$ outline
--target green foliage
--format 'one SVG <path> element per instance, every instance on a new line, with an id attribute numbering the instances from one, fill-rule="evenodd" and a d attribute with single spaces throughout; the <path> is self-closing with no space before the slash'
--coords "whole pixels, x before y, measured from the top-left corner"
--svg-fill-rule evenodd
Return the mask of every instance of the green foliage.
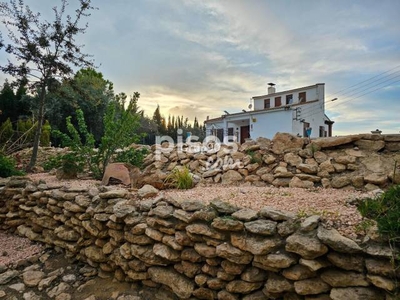
<path id="1" fill-rule="evenodd" d="M 47 159 L 45 163 L 44 161 L 43 167 L 45 171 L 49 171 L 55 168 L 56 169 L 61 167 L 62 166 L 63 156 L 61 155 L 55 155 L 57 156 L 52 156 Z"/>
<path id="2" fill-rule="evenodd" d="M 46 121 L 42 128 L 42 133 L 40 139 L 40 143 L 42 147 L 49 147 L 50 145 L 50 140 L 51 128 L 50 124 L 48 120 L 46 120 Z"/>
<path id="3" fill-rule="evenodd" d="M 166 185 L 172 188 L 183 189 L 188 189 L 192 188 L 194 184 L 192 175 L 187 167 L 182 167 L 184 168 L 177 168 L 173 169 L 171 173 L 166 177 L 165 181 L 164 181 Z"/>
<path id="4" fill-rule="evenodd" d="M 379 232 L 384 236 L 388 237 L 392 241 L 398 243 L 400 242 L 400 185 L 390 187 L 386 192 L 375 198 L 369 198 L 365 199 L 359 204 L 358 209 L 362 216 L 376 221 L 377 223 Z"/>
<path id="5" fill-rule="evenodd" d="M 11 121 L 9 117 L 0 127 L 0 144 L 3 144 L 9 141 L 12 137 L 14 133 L 13 127 Z"/>
<path id="6" fill-rule="evenodd" d="M 137 109 L 137 102 L 140 96 L 136 91 L 130 100 L 130 101 L 126 109 L 124 108 L 124 104 L 114 102 L 109 104 L 103 120 L 104 124 L 104 134 L 101 139 L 100 145 L 96 154 L 96 163 L 92 169 L 95 177 L 101 178 L 108 163 L 109 163 L 112 156 L 118 148 L 124 148 L 139 140 L 139 137 L 136 132 L 139 126 L 139 115 L 136 113 Z"/>
<path id="7" fill-rule="evenodd" d="M 79 171 L 83 170 L 85 166 L 91 168 L 93 162 L 94 148 L 95 144 L 93 135 L 88 132 L 83 113 L 83 111 L 78 109 L 76 112 L 76 116 L 78 125 L 78 129 L 75 128 L 71 121 L 71 116 L 67 117 L 66 120 L 67 128 L 69 135 L 63 133 L 57 130 L 53 131 L 54 136 L 58 137 L 61 139 L 63 147 L 70 147 L 71 153 L 65 154 L 60 157 L 61 163 L 64 173 L 72 175 Z M 54 159 L 55 166 L 57 166 L 57 159 Z"/>
<path id="8" fill-rule="evenodd" d="M 251 150 L 247 150 L 246 153 L 246 154 L 250 156 L 250 163 L 254 164 L 255 163 L 262 164 L 262 159 L 261 155 L 257 152 Z"/>
<path id="9" fill-rule="evenodd" d="M 66 118 L 68 134 L 65 134 L 59 131 L 53 131 L 54 135 L 60 138 L 64 147 L 69 146 L 75 156 L 75 161 L 77 165 L 86 167 L 92 172 L 94 177 L 100 179 L 103 175 L 105 169 L 116 149 L 120 148 L 124 148 L 137 141 L 138 137 L 135 131 L 139 125 L 139 118 L 135 111 L 136 107 L 136 103 L 139 97 L 139 93 L 135 93 L 126 109 L 122 104 L 115 102 L 109 104 L 103 120 L 104 124 L 104 134 L 101 138 L 100 144 L 97 151 L 94 150 L 95 146 L 95 140 L 93 135 L 89 132 L 85 122 L 83 111 L 79 109 L 76 112 L 77 121 L 78 125 L 78 129 L 71 123 L 71 116 Z M 136 154 L 127 154 L 126 160 L 131 155 L 131 159 L 136 159 L 138 164 L 140 161 L 140 156 L 135 156 Z"/>
<path id="10" fill-rule="evenodd" d="M 23 175 L 23 172 L 20 171 L 16 169 L 14 160 L 0 153 L 0 177 L 8 177 L 16 175 Z"/>
<path id="11" fill-rule="evenodd" d="M 128 163 L 137 167 L 142 168 L 143 166 L 143 161 L 145 157 L 149 152 L 146 148 L 137 149 L 131 148 L 129 150 L 123 151 L 118 153 L 115 159 L 115 162 L 121 162 Z"/>

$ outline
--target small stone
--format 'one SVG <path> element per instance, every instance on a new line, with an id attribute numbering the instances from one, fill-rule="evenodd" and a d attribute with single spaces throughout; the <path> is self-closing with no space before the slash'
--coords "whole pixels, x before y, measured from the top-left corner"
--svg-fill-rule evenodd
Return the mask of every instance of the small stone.
<path id="1" fill-rule="evenodd" d="M 76 275 L 72 274 L 66 274 L 68 275 L 64 275 L 62 278 L 63 281 L 69 283 L 75 282 L 77 280 Z"/>
<path id="2" fill-rule="evenodd" d="M 11 281 L 11 280 L 19 275 L 19 272 L 15 270 L 9 270 L 1 274 L 0 275 L 0 285 L 3 285 Z"/>
<path id="3" fill-rule="evenodd" d="M 43 278 L 45 274 L 44 272 L 38 271 L 27 271 L 23 273 L 23 278 L 24 284 L 28 286 L 29 287 L 33 287 L 38 285 L 39 283 Z"/>
<path id="4" fill-rule="evenodd" d="M 147 184 L 142 187 L 142 188 L 138 190 L 138 196 L 141 198 L 148 198 L 156 196 L 158 194 L 159 190 L 152 186 L 148 184 Z"/>

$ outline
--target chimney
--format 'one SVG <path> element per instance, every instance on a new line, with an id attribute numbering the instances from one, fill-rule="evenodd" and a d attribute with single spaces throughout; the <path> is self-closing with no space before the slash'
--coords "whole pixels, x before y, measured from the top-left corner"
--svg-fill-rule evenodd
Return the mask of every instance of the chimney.
<path id="1" fill-rule="evenodd" d="M 275 84 L 273 83 L 268 83 L 268 87 L 269 85 L 267 92 L 268 90 L 268 94 L 274 94 L 276 91 Z"/>

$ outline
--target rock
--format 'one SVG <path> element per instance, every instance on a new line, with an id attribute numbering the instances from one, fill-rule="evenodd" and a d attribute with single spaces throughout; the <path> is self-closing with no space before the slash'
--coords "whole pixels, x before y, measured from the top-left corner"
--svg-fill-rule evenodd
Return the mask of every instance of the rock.
<path id="1" fill-rule="evenodd" d="M 101 248 L 94 246 L 90 246 L 80 251 L 88 258 L 95 262 L 105 262 L 107 261 L 107 257 L 104 254 Z"/>
<path id="2" fill-rule="evenodd" d="M 313 277 L 315 277 L 316 273 L 309 268 L 302 265 L 295 265 L 283 270 L 282 274 L 285 278 L 296 281 L 306 279 Z"/>
<path id="3" fill-rule="evenodd" d="M 342 188 L 350 184 L 351 184 L 351 179 L 347 176 L 337 176 L 333 178 L 332 178 L 331 182 L 331 186 L 334 188 Z"/>
<path id="4" fill-rule="evenodd" d="M 369 258 L 365 259 L 365 265 L 368 272 L 369 273 L 375 275 L 387 276 L 388 277 L 396 276 L 396 272 L 394 268 L 394 267 L 389 260 L 377 259 L 376 259 Z"/>
<path id="5" fill-rule="evenodd" d="M 302 181 L 299 177 L 295 176 L 290 180 L 289 185 L 289 187 L 292 188 L 310 188 L 314 187 L 314 183 L 311 181 L 307 181 L 309 180 Z"/>
<path id="6" fill-rule="evenodd" d="M 183 210 L 191 212 L 191 211 L 195 211 L 203 209 L 205 206 L 205 205 L 202 201 L 198 200 L 186 200 L 181 202 L 181 206 Z"/>
<path id="7" fill-rule="evenodd" d="M 292 178 L 276 178 L 272 181 L 272 185 L 276 187 L 289 187 L 289 186 L 291 179 Z M 289 172 L 287 172 L 291 174 L 291 177 L 293 174 Z"/>
<path id="8" fill-rule="evenodd" d="M 247 208 L 243 208 L 238 211 L 233 213 L 232 216 L 233 217 L 246 222 L 254 220 L 258 218 L 258 212 L 254 210 Z"/>
<path id="9" fill-rule="evenodd" d="M 25 285 L 22 283 L 18 283 L 10 285 L 7 287 L 20 293 L 22 293 L 25 289 Z M 1 295 L 1 291 L 0 293 Z"/>
<path id="10" fill-rule="evenodd" d="M 156 196 L 158 193 L 160 191 L 151 185 L 147 184 L 138 190 L 138 196 L 141 198 L 148 198 Z"/>
<path id="11" fill-rule="evenodd" d="M 274 235 L 276 232 L 277 222 L 272 221 L 268 220 L 263 220 L 259 219 L 261 220 L 252 221 L 244 223 L 246 230 L 252 233 L 269 236 L 267 235 Z"/>
<path id="12" fill-rule="evenodd" d="M 281 154 L 285 152 L 286 151 L 297 149 L 302 149 L 304 145 L 304 141 L 303 139 L 291 134 L 287 133 L 283 133 L 277 132 L 279 133 L 276 133 L 272 140 L 272 147 L 271 151 L 276 154 Z"/>
<path id="13" fill-rule="evenodd" d="M 26 286 L 31 287 L 37 286 L 44 276 L 45 275 L 44 272 L 38 271 L 27 271 L 22 274 L 22 278 Z"/>
<path id="14" fill-rule="evenodd" d="M 346 136 L 332 137 L 314 139 L 311 144 L 308 145 L 311 147 L 310 145 L 314 144 L 318 147 L 322 148 L 329 148 L 337 146 L 342 145 L 348 144 L 361 139 L 361 135 L 350 135 Z"/>
<path id="15" fill-rule="evenodd" d="M 239 264 L 246 264 L 250 263 L 254 256 L 250 254 L 232 246 L 232 245 L 225 243 L 224 244 L 218 245 L 216 248 L 216 254 L 220 257 L 224 258 L 234 263 Z"/>
<path id="16" fill-rule="evenodd" d="M 23 294 L 23 299 L 26 300 L 39 300 L 43 299 L 39 296 L 33 291 L 30 291 Z"/>
<path id="17" fill-rule="evenodd" d="M 314 215 L 305 219 L 300 225 L 300 227 L 301 231 L 306 232 L 312 231 L 313 230 L 317 228 L 320 220 L 320 216 L 318 215 Z"/>
<path id="18" fill-rule="evenodd" d="M 330 265 L 329 262 L 326 261 L 322 259 L 311 260 L 305 259 L 300 259 L 299 264 L 308 267 L 309 269 L 313 271 L 317 271 Z"/>
<path id="19" fill-rule="evenodd" d="M 209 227 L 207 224 L 199 223 L 195 223 L 188 225 L 186 228 L 187 233 L 191 234 L 202 235 L 207 236 L 211 238 L 222 240 L 225 238 L 225 234 L 219 232 L 214 229 Z"/>
<path id="20" fill-rule="evenodd" d="M 18 276 L 19 276 L 19 272 L 15 270 L 9 270 L 1 274 L 0 275 L 0 285 L 2 285 L 6 284 L 12 280 L 14 278 Z"/>
<path id="21" fill-rule="evenodd" d="M 241 280 L 236 280 L 229 282 L 225 287 L 228 292 L 234 293 L 247 294 L 260 288 L 263 284 L 262 282 L 248 282 Z"/>
<path id="22" fill-rule="evenodd" d="M 268 279 L 265 285 L 265 289 L 270 293 L 272 293 L 281 294 L 279 293 L 294 291 L 294 287 L 292 283 L 285 278 L 281 276 L 273 274 L 274 275 L 271 274 Z"/>
<path id="23" fill-rule="evenodd" d="M 179 261 L 180 259 L 180 252 L 177 251 L 171 248 L 164 244 L 160 243 L 156 243 L 155 245 L 154 243 L 153 250 L 154 254 L 169 261 Z"/>
<path id="24" fill-rule="evenodd" d="M 332 288 L 331 287 L 319 278 L 315 278 L 311 279 L 307 279 L 294 282 L 294 287 L 297 294 L 302 295 L 317 295 L 328 291 Z M 353 299 L 351 298 L 341 298 L 341 300 L 346 299 Z"/>
<path id="25" fill-rule="evenodd" d="M 243 179 L 242 175 L 238 172 L 234 170 L 229 170 L 223 174 L 222 177 L 222 184 L 226 184 L 229 185 L 234 184 L 242 180 Z"/>
<path id="26" fill-rule="evenodd" d="M 0 290 L 0 299 L 5 297 L 7 294 L 2 290 Z"/>
<path id="27" fill-rule="evenodd" d="M 210 206 L 217 210 L 219 213 L 226 214 L 231 214 L 239 210 L 239 208 L 238 207 L 227 202 L 222 201 L 218 199 L 213 199 L 215 200 L 210 201 Z"/>
<path id="28" fill-rule="evenodd" d="M 244 227 L 242 222 L 228 218 L 219 217 L 214 219 L 211 225 L 214 228 L 219 230 L 232 231 L 239 231 L 243 230 Z"/>
<path id="29" fill-rule="evenodd" d="M 305 234 L 300 233 L 296 233 L 290 236 L 286 240 L 286 248 L 285 246 L 286 251 L 296 253 L 307 259 L 313 259 L 321 256 L 328 252 L 328 248 L 318 240 L 313 232 Z"/>
<path id="30" fill-rule="evenodd" d="M 295 218 L 295 214 L 290 212 L 274 209 L 276 208 L 269 206 L 264 206 L 260 211 L 260 215 L 266 218 L 269 218 L 275 221 L 284 221 L 288 220 L 293 219 Z"/>
<path id="31" fill-rule="evenodd" d="M 128 195 L 128 191 L 124 189 L 114 189 L 116 190 L 111 190 L 103 193 L 99 193 L 99 197 L 102 199 L 107 199 L 120 198 L 124 198 Z"/>
<path id="32" fill-rule="evenodd" d="M 113 212 L 116 216 L 118 218 L 123 218 L 129 214 L 130 214 L 135 211 L 135 208 L 134 203 L 128 200 L 123 200 L 121 201 L 120 201 L 113 206 Z"/>
<path id="33" fill-rule="evenodd" d="M 381 186 L 387 183 L 387 179 L 388 179 L 387 175 L 383 174 L 371 173 L 373 174 L 369 174 L 363 177 L 365 182 Z"/>
<path id="34" fill-rule="evenodd" d="M 381 276 L 373 275 L 367 275 L 368 280 L 374 285 L 379 288 L 383 289 L 387 291 L 393 291 L 396 287 L 397 285 L 391 280 L 387 278 Z"/>
<path id="35" fill-rule="evenodd" d="M 152 281 L 163 284 L 171 288 L 174 293 L 179 297 L 183 299 L 188 299 L 191 295 L 194 289 L 194 283 L 190 280 L 184 276 L 180 274 L 171 268 L 151 267 L 148 269 L 148 273 Z"/>
<path id="36" fill-rule="evenodd" d="M 317 174 L 318 170 L 318 165 L 314 164 L 306 164 L 302 163 L 297 166 L 297 167 L 299 170 L 307 174 Z"/>
<path id="37" fill-rule="evenodd" d="M 373 152 L 377 152 L 381 150 L 385 147 L 385 142 L 382 140 L 366 140 L 362 139 L 360 140 L 354 142 L 356 143 L 354 143 L 360 150 L 364 150 Z"/>
<path id="38" fill-rule="evenodd" d="M 266 280 L 268 276 L 266 271 L 263 270 L 255 267 L 250 267 L 244 271 L 241 275 L 241 279 L 248 282 L 261 282 Z"/>
<path id="39" fill-rule="evenodd" d="M 327 256 L 328 260 L 334 265 L 342 269 L 347 270 L 351 270 L 361 272 L 363 272 L 364 267 L 364 259 L 362 256 L 358 256 L 345 254 L 334 252 L 330 252 Z"/>
<path id="40" fill-rule="evenodd" d="M 301 157 L 295 154 L 290 152 L 291 153 L 286 153 L 284 156 L 284 161 L 290 165 L 296 167 L 302 163 L 303 161 Z"/>
<path id="41" fill-rule="evenodd" d="M 261 255 L 256 255 L 254 258 L 253 265 L 263 269 L 268 270 L 274 271 L 274 270 L 287 268 L 292 265 L 296 263 L 296 260 L 294 256 L 290 254 L 282 253 L 271 253 L 273 254 Z"/>
<path id="42" fill-rule="evenodd" d="M 274 250 L 278 247 L 282 245 L 283 241 L 282 239 L 274 237 L 266 237 L 254 235 L 255 236 L 235 233 L 231 233 L 231 241 L 232 245 L 244 251 L 250 252 L 255 255 L 261 255 L 269 253 Z"/>
<path id="43" fill-rule="evenodd" d="M 320 151 L 316 151 L 314 154 L 314 158 L 318 164 L 320 164 L 327 160 L 328 158 L 328 157 L 325 153 Z"/>
<path id="44" fill-rule="evenodd" d="M 381 300 L 385 299 L 384 295 L 377 290 L 375 289 L 363 287 L 349 287 L 345 288 L 333 288 L 330 293 L 330 296 L 332 300 L 341 300 L 345 299 L 358 300 Z"/>
<path id="45" fill-rule="evenodd" d="M 335 287 L 361 286 L 367 286 L 369 285 L 364 274 L 349 271 L 331 270 L 327 270 L 323 272 L 322 271 L 321 278 L 322 280 L 330 285 L 330 286 Z"/>
<path id="46" fill-rule="evenodd" d="M 334 250 L 339 252 L 352 253 L 357 253 L 362 251 L 361 247 L 355 242 L 352 240 L 348 238 L 342 236 L 338 231 L 334 229 L 330 229 L 330 230 L 324 228 L 323 226 L 319 226 L 317 235 L 320 240 L 325 244 L 332 248 Z"/>
<path id="47" fill-rule="evenodd" d="M 222 170 L 220 169 L 213 169 L 209 170 L 203 173 L 202 176 L 203 178 L 207 178 L 212 177 L 222 172 Z"/>

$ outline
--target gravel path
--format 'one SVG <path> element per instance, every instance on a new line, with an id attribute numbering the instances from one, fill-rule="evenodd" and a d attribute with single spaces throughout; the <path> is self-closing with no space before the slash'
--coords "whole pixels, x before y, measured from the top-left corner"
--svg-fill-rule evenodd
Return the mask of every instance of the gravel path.
<path id="1" fill-rule="evenodd" d="M 22 260 L 25 260 L 29 258 L 34 256 L 42 251 L 43 247 L 30 241 L 29 239 L 20 237 L 13 234 L 9 234 L 2 231 L 0 231 L 0 266 L 6 266 L 11 265 L 17 263 Z"/>

